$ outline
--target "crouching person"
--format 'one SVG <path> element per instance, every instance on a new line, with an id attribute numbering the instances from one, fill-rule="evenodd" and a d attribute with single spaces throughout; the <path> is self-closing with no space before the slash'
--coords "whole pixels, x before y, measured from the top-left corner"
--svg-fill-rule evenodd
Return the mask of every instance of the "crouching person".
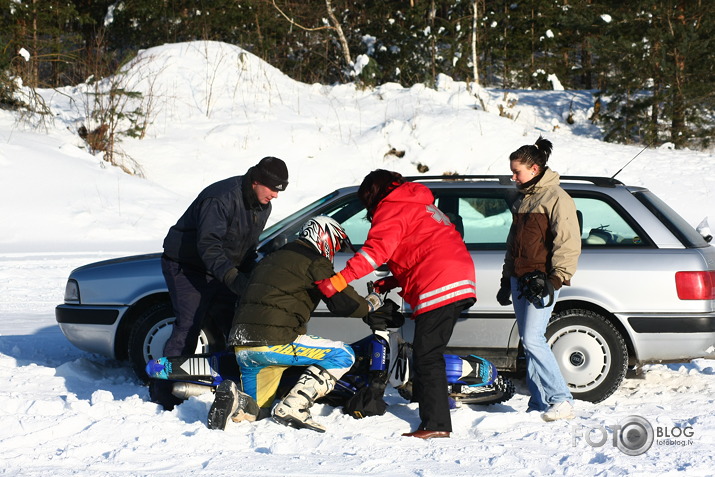
<path id="1" fill-rule="evenodd" d="M 329 393 L 337 382 L 351 367 L 355 360 L 354 352 L 347 344 L 305 334 L 311 313 L 323 299 L 332 313 L 341 316 L 364 317 L 369 311 L 369 304 L 351 286 L 327 299 L 317 288 L 314 282 L 334 275 L 333 260 L 335 253 L 345 247 L 352 247 L 345 231 L 335 219 L 319 215 L 307 221 L 302 227 L 299 238 L 267 256 L 255 268 L 235 313 L 228 343 L 234 348 L 241 375 L 240 390 L 238 384 L 227 379 L 218 386 L 208 417 L 208 427 L 212 429 L 224 429 L 229 419 L 238 422 L 245 420 L 253 421 L 269 416 L 283 372 L 290 366 L 308 366 L 295 385 L 282 400 L 273 407 L 272 416 L 275 421 L 288 426 L 325 432 L 325 428 L 311 418 L 310 409 L 315 401 Z"/>

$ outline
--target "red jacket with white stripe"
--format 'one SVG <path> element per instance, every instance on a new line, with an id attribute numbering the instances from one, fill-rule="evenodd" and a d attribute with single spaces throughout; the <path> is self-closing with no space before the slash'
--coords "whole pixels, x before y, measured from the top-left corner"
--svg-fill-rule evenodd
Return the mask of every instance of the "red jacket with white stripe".
<path id="1" fill-rule="evenodd" d="M 475 269 L 470 255 L 460 235 L 444 213 L 435 206 L 433 193 L 423 184 L 408 182 L 399 186 L 385 197 L 376 208 L 365 244 L 347 263 L 341 273 L 347 282 L 363 277 L 385 262 L 403 290 L 399 293 L 411 307 L 415 316 L 458 301 L 476 297 Z"/>

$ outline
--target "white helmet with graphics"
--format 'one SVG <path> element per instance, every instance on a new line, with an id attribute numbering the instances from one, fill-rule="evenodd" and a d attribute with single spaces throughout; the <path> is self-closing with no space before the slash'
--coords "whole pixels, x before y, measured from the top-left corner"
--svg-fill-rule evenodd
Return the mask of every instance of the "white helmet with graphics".
<path id="1" fill-rule="evenodd" d="M 321 254 L 332 262 L 335 254 L 346 246 L 354 251 L 354 250 L 344 229 L 336 220 L 326 216 L 317 216 L 308 220 L 301 229 L 299 237 L 303 240 L 309 243 Z"/>

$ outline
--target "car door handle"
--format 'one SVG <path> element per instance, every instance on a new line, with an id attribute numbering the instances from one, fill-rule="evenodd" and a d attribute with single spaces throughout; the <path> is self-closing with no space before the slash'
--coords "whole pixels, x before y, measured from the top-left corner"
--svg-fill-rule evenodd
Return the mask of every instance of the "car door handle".
<path id="1" fill-rule="evenodd" d="M 380 278 L 383 278 L 390 274 L 390 271 L 386 264 L 383 264 L 374 271 L 375 275 Z"/>

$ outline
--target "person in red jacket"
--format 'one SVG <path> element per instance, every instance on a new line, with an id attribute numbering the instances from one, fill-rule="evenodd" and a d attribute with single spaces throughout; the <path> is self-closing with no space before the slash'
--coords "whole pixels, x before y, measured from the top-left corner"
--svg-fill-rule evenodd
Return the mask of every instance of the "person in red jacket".
<path id="1" fill-rule="evenodd" d="M 349 282 L 364 276 L 386 263 L 393 275 L 375 282 L 376 292 L 381 293 L 401 286 L 400 294 L 412 309 L 415 322 L 415 333 L 413 345 L 413 362 L 416 374 L 413 383 L 413 399 L 419 403 L 420 425 L 417 430 L 403 435 L 422 438 L 449 437 L 451 430 L 446 370 L 443 356 L 459 315 L 476 302 L 475 268 L 461 236 L 445 214 L 435 206 L 433 193 L 423 184 L 406 181 L 399 173 L 380 169 L 368 173 L 359 187 L 358 196 L 366 208 L 371 227 L 364 245 L 347 263 L 344 269 L 329 278 L 315 282 L 326 298 L 343 290 Z"/>

